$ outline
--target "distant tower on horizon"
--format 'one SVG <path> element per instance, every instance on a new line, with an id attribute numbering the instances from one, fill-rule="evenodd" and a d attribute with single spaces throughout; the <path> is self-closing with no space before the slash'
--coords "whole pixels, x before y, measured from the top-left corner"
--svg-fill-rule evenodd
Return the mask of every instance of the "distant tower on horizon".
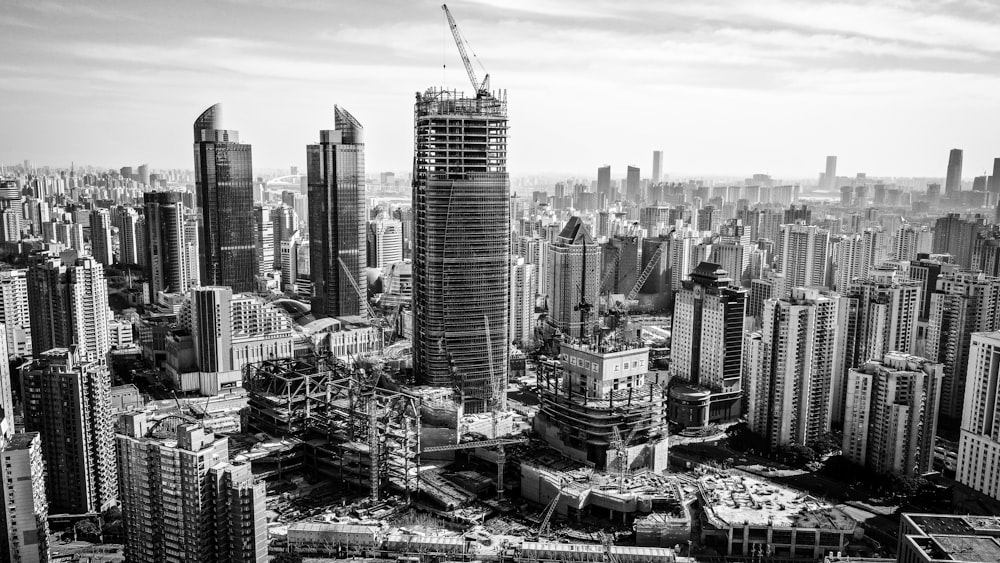
<path id="1" fill-rule="evenodd" d="M 633 166 L 628 166 L 627 168 L 625 192 L 625 200 L 631 203 L 638 204 L 642 198 L 640 183 L 640 168 Z"/>
<path id="2" fill-rule="evenodd" d="M 335 106 L 335 129 L 320 131 L 320 143 L 307 146 L 310 274 L 313 287 L 312 312 L 316 317 L 335 317 L 351 315 L 368 316 L 364 301 L 367 297 L 367 275 L 365 187 L 363 128 L 357 120 L 343 108 Z"/>
<path id="3" fill-rule="evenodd" d="M 960 149 L 951 149 L 949 157 L 945 187 L 945 194 L 947 198 L 958 197 L 953 195 L 961 192 L 963 157 L 963 151 Z"/>
<path id="4" fill-rule="evenodd" d="M 605 197 L 604 206 L 609 205 L 615 198 L 611 188 L 611 168 L 609 164 L 598 168 L 597 192 L 599 196 L 604 195 Z"/>
<path id="5" fill-rule="evenodd" d="M 653 150 L 652 177 L 652 183 L 658 183 L 661 181 L 662 169 L 662 164 L 663 150 Z"/>
<path id="6" fill-rule="evenodd" d="M 199 221 L 199 248 L 202 258 L 200 265 L 200 281 L 206 285 L 223 285 L 231 287 L 236 293 L 253 291 L 258 271 L 254 241 L 253 214 L 253 185 L 251 145 L 239 143 L 238 131 L 221 129 L 221 104 L 215 104 L 203 112 L 194 123 L 195 180 L 197 213 Z"/>
<path id="7" fill-rule="evenodd" d="M 837 156 L 826 156 L 826 166 L 823 179 L 824 179 L 823 188 L 828 191 L 836 188 L 836 180 Z"/>
<path id="8" fill-rule="evenodd" d="M 415 147 L 413 181 L 413 336 L 414 370 L 420 383 L 456 388 L 467 412 L 487 411 L 505 403 L 505 393 L 495 397 L 491 384 L 494 380 L 507 381 L 510 336 L 509 318 L 511 262 L 510 223 L 510 186 L 507 168 L 507 101 L 482 90 L 471 98 L 454 91 L 430 89 L 415 96 Z"/>

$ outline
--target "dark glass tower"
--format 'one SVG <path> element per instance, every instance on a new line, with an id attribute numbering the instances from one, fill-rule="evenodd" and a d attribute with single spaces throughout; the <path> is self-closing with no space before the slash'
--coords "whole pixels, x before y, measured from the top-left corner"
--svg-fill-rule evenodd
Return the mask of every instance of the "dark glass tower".
<path id="1" fill-rule="evenodd" d="M 313 285 L 312 312 L 316 317 L 331 317 L 367 314 L 362 302 L 366 295 L 366 226 L 363 128 L 353 116 L 342 108 L 335 106 L 335 129 L 320 131 L 320 143 L 307 146 L 309 235 L 310 239 L 310 274 Z"/>
<path id="2" fill-rule="evenodd" d="M 220 129 L 222 105 L 216 104 L 206 110 L 194 123 L 194 150 L 199 248 L 202 255 L 200 280 L 202 284 L 229 286 L 235 293 L 254 291 L 257 268 L 254 242 L 253 187 L 251 145 L 238 143 L 238 131 Z"/>
<path id="3" fill-rule="evenodd" d="M 490 381 L 507 382 L 508 367 L 510 268 L 509 206 L 510 188 L 506 169 L 507 101 L 482 92 L 471 99 L 457 92 L 432 89 L 415 97 L 415 148 L 413 182 L 414 235 L 413 248 L 414 366 L 421 383 L 454 387 L 460 393 L 468 413 L 504 405 L 504 392 L 494 394 Z"/>
<path id="4" fill-rule="evenodd" d="M 951 149 L 949 156 L 945 188 L 945 193 L 947 198 L 957 197 L 961 190 L 963 159 L 963 151 L 960 149 Z"/>

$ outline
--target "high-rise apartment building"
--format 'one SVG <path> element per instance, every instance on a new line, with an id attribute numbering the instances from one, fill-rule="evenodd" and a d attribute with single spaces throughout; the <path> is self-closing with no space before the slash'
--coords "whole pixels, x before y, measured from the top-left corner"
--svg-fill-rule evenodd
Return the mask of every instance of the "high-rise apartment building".
<path id="1" fill-rule="evenodd" d="M 892 255 L 896 260 L 909 261 L 917 260 L 918 254 L 928 254 L 932 251 L 934 234 L 927 226 L 903 225 L 896 232 L 893 244 L 893 250 Z"/>
<path id="2" fill-rule="evenodd" d="M 980 272 L 968 270 L 959 270 L 939 273 L 929 306 L 928 325 L 924 354 L 929 360 L 944 364 L 944 377 L 940 412 L 942 416 L 956 420 L 961 419 L 966 392 L 967 368 L 969 364 L 970 341 L 973 333 L 1000 330 L 1000 279 L 986 276 Z"/>
<path id="3" fill-rule="evenodd" d="M 843 370 L 835 375 L 833 386 L 833 421 L 843 421 L 846 396 L 848 392 L 847 370 L 864 365 L 870 361 L 879 361 L 890 352 L 915 354 L 918 331 L 919 310 L 922 299 L 921 283 L 903 278 L 895 269 L 874 268 L 867 279 L 855 281 L 848 290 L 841 293 L 843 297 L 839 329 L 844 351 L 844 361 Z"/>
<path id="4" fill-rule="evenodd" d="M 110 210 L 105 208 L 97 208 L 91 211 L 90 218 L 90 231 L 91 253 L 103 266 L 108 266 L 113 264 L 114 256 L 112 242 L 112 229 L 113 223 Z"/>
<path id="5" fill-rule="evenodd" d="M 272 224 L 274 247 L 274 269 L 279 270 L 282 268 L 281 250 L 284 244 L 291 239 L 294 234 L 298 231 L 297 223 L 298 223 L 294 209 L 290 206 L 283 204 L 270 210 Z"/>
<path id="6" fill-rule="evenodd" d="M 199 234 L 200 282 L 206 285 L 222 285 L 231 287 L 234 292 L 254 291 L 258 270 L 254 243 L 253 220 L 253 183 L 251 145 L 239 143 L 238 131 L 221 129 L 222 108 L 219 103 L 207 109 L 194 121 L 195 187 Z"/>
<path id="7" fill-rule="evenodd" d="M 510 317 L 511 341 L 517 344 L 526 345 L 534 339 L 534 316 L 535 298 L 538 292 L 538 278 L 536 265 L 527 262 L 524 257 L 514 256 L 511 268 L 511 294 Z"/>
<path id="8" fill-rule="evenodd" d="M 115 504 L 117 493 L 117 481 L 110 400 L 109 395 L 111 375 L 103 364 L 78 357 L 74 349 L 55 348 L 35 354 L 36 359 L 21 369 L 21 387 L 23 396 L 25 429 L 40 434 L 46 469 L 46 486 L 51 512 L 76 514 L 100 512 Z"/>
<path id="9" fill-rule="evenodd" d="M 926 359 L 897 352 L 889 352 L 880 361 L 871 360 L 849 370 L 847 381 L 846 411 L 843 436 L 843 455 L 853 463 L 867 467 L 877 473 L 889 473 L 905 475 L 921 475 L 932 470 L 943 367 Z"/>
<path id="10" fill-rule="evenodd" d="M 403 260 L 403 248 L 402 223 L 397 220 L 380 218 L 368 223 L 367 234 L 368 266 L 380 268 L 384 271 L 392 264 Z"/>
<path id="11" fill-rule="evenodd" d="M 661 181 L 662 171 L 662 166 L 663 150 L 653 150 L 652 173 L 652 183 L 658 183 Z"/>
<path id="12" fill-rule="evenodd" d="M 506 98 L 479 92 L 473 99 L 453 91 L 431 89 L 417 96 L 415 107 L 415 151 L 413 181 L 413 213 L 414 369 L 420 382 L 456 387 L 465 401 L 467 411 L 486 410 L 506 399 L 494 395 L 492 381 L 507 381 L 509 346 L 510 245 L 509 233 L 510 187 L 506 166 L 507 144 Z"/>
<path id="13" fill-rule="evenodd" d="M 0 270 L 0 321 L 5 326 L 6 348 L 8 356 L 15 356 L 26 357 L 32 353 L 27 269 L 11 269 L 9 270 Z"/>
<path id="14" fill-rule="evenodd" d="M 593 336 L 593 327 L 597 320 L 602 251 L 579 217 L 574 216 L 567 223 L 555 241 L 549 244 L 547 266 L 549 277 L 546 292 L 549 302 L 549 317 L 565 334 L 576 338 Z"/>
<path id="15" fill-rule="evenodd" d="M 946 216 L 939 218 L 935 221 L 932 249 L 934 254 L 948 254 L 952 257 L 951 261 L 963 267 L 968 268 L 974 267 L 973 252 L 977 235 L 982 226 L 981 218 L 964 219 L 959 213 L 950 213 Z"/>
<path id="16" fill-rule="evenodd" d="M 0 561 L 27 563 L 43 563 L 49 561 L 49 550 L 48 505 L 46 497 L 45 480 L 46 471 L 39 434 L 34 432 L 16 434 L 0 446 L 0 500 L 2 504 L 0 511 L 0 527 L 6 531 L 0 534 Z"/>
<path id="17" fill-rule="evenodd" d="M 136 563 L 174 561 L 263 562 L 268 561 L 265 507 L 265 485 L 253 476 L 249 464 L 233 465 L 229 462 L 228 439 L 194 424 L 180 424 L 172 436 L 153 433 L 144 413 L 124 414 L 117 440 L 119 460 L 118 464 L 126 559 Z"/>
<path id="18" fill-rule="evenodd" d="M 142 212 L 132 207 L 118 207 L 113 220 L 118 228 L 119 249 L 118 262 L 122 264 L 140 266 L 144 265 L 145 256 L 144 251 L 146 245 L 145 236 L 144 218 Z"/>
<path id="19" fill-rule="evenodd" d="M 1000 501 L 1000 474 L 997 470 L 1000 453 L 1000 410 L 998 387 L 1000 380 L 1000 332 L 980 332 L 972 335 L 969 341 L 967 372 L 967 385 L 964 398 L 956 473 L 956 482 Z"/>
<path id="20" fill-rule="evenodd" d="M 826 285 L 829 249 L 829 232 L 816 226 L 808 226 L 800 223 L 782 225 L 779 232 L 775 253 L 775 270 L 784 274 L 786 278 L 787 287 L 820 287 Z"/>
<path id="21" fill-rule="evenodd" d="M 79 256 L 73 251 L 66 251 L 57 256 L 50 253 L 36 256 L 27 273 L 32 349 L 36 354 L 54 348 L 67 348 L 74 345 L 82 361 L 106 363 L 106 356 L 110 349 L 108 326 L 111 316 L 107 300 L 108 290 L 102 265 L 90 256 Z"/>
<path id="22" fill-rule="evenodd" d="M 886 258 L 883 250 L 885 234 L 881 229 L 865 229 L 862 233 L 852 234 L 843 236 L 834 242 L 833 249 L 833 289 L 845 294 L 853 283 L 867 279 L 871 269 L 881 264 Z"/>
<path id="23" fill-rule="evenodd" d="M 264 205 L 255 205 L 254 210 L 254 238 L 259 274 L 263 276 L 268 276 L 275 270 L 275 249 L 274 224 L 271 213 L 271 208 Z"/>
<path id="24" fill-rule="evenodd" d="M 949 199 L 953 198 L 957 198 L 962 188 L 963 151 L 960 149 L 950 149 L 945 186 L 945 194 Z"/>
<path id="25" fill-rule="evenodd" d="M 367 316 L 367 284 L 366 221 L 363 128 L 353 116 L 341 107 L 335 105 L 335 129 L 320 131 L 320 143 L 307 146 L 310 273 L 314 295 L 312 299 L 312 314 L 318 317 L 335 317 L 349 315 Z"/>
<path id="26" fill-rule="evenodd" d="M 671 377 L 701 386 L 711 391 L 709 417 L 710 422 L 734 420 L 741 416 L 743 343 L 743 327 L 747 296 L 746 290 L 734 286 L 728 273 L 717 264 L 702 262 L 691 273 L 690 278 L 677 293 L 675 298 L 670 370 Z"/>
<path id="27" fill-rule="evenodd" d="M 751 243 L 749 228 L 744 226 L 738 219 L 722 226 L 718 240 L 712 246 L 710 261 L 720 265 L 730 276 L 734 285 L 748 287 L 752 278 L 751 271 L 751 259 L 755 249 L 755 245 Z"/>
<path id="28" fill-rule="evenodd" d="M 196 241 L 187 239 L 187 214 L 180 192 L 161 191 L 144 193 L 145 235 L 145 262 L 151 302 L 155 302 L 156 296 L 161 292 L 184 293 L 198 283 L 198 270 L 192 270 L 190 252 L 195 249 Z"/>
<path id="29" fill-rule="evenodd" d="M 763 437 L 774 447 L 796 444 L 806 445 L 830 431 L 832 414 L 832 391 L 834 376 L 840 369 L 840 345 L 837 328 L 841 299 L 838 295 L 800 287 L 792 289 L 790 297 L 766 300 L 764 305 L 762 331 L 749 336 L 746 343 L 747 365 L 747 418 L 750 429 Z"/>

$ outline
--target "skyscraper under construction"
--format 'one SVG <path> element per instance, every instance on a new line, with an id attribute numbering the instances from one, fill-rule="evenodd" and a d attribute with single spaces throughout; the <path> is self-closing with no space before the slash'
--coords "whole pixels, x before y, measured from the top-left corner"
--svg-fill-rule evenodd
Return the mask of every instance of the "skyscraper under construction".
<path id="1" fill-rule="evenodd" d="M 507 112 L 505 95 L 497 97 L 481 88 L 473 98 L 454 91 L 431 89 L 415 97 L 415 147 L 413 181 L 414 238 L 413 277 L 414 311 L 413 349 L 416 374 L 424 384 L 454 386 L 461 395 L 466 412 L 486 411 L 502 400 L 503 393 L 494 395 L 490 380 L 506 382 L 508 369 L 508 306 L 510 281 L 509 202 L 509 178 L 506 169 Z"/>

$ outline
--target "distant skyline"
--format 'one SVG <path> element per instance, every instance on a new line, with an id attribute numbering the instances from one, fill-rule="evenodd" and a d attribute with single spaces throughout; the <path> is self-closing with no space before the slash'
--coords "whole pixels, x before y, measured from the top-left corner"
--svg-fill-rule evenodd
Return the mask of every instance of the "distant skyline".
<path id="1" fill-rule="evenodd" d="M 448 3 L 459 25 L 490 76 L 492 87 L 508 90 L 510 123 L 509 170 L 513 176 L 559 172 L 596 178 L 596 168 L 609 162 L 618 179 L 632 163 L 650 177 L 653 150 L 663 150 L 663 174 L 736 176 L 765 173 L 784 178 L 816 178 L 828 155 L 837 155 L 839 175 L 944 177 L 950 148 L 964 149 L 964 179 L 987 173 L 1000 150 L 992 132 L 1000 128 L 994 93 L 1000 86 L 1000 5 L 980 0 L 905 0 L 832 2 L 795 0 L 657 2 L 544 0 L 467 0 Z M 435 85 L 471 91 L 438 1 L 332 2 L 325 0 L 243 0 L 166 2 L 6 0 L 0 24 L 0 124 L 0 162 L 83 163 L 118 167 L 148 162 L 152 168 L 193 168 L 191 126 L 198 114 L 218 101 L 226 107 L 225 127 L 239 130 L 241 141 L 252 145 L 256 169 L 305 168 L 305 145 L 317 142 L 316 129 L 332 129 L 335 103 L 353 113 L 365 129 L 367 172 L 409 170 L 412 157 L 414 93 Z"/>

